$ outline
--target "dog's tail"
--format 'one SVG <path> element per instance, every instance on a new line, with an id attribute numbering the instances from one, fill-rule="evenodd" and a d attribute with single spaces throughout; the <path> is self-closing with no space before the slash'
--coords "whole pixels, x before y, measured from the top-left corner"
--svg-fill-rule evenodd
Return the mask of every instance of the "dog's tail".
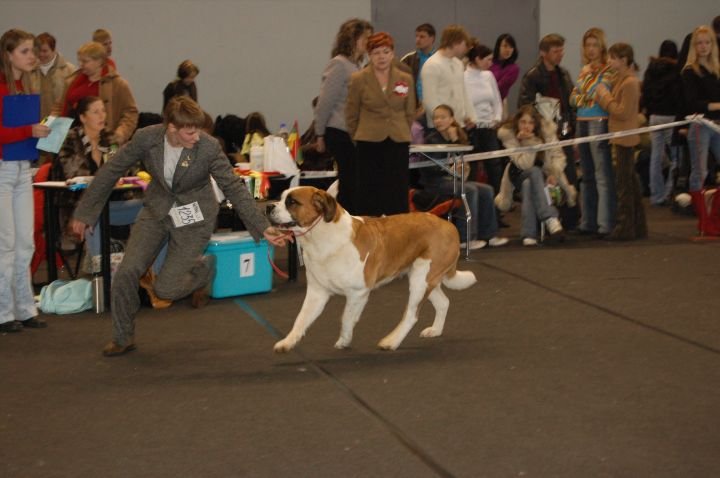
<path id="1" fill-rule="evenodd" d="M 476 277 L 472 271 L 454 271 L 444 276 L 442 282 L 445 286 L 451 289 L 458 290 L 462 290 L 467 288 L 471 286 L 476 283 Z"/>

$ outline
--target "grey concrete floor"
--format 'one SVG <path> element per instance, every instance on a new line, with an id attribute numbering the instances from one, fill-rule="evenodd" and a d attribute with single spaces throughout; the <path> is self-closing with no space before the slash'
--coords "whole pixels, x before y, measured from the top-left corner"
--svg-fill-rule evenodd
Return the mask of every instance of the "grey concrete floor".
<path id="1" fill-rule="evenodd" d="M 304 297 L 304 277 L 294 284 L 276 280 L 272 293 L 212 301 L 205 309 L 193 310 L 186 299 L 160 311 L 144 308 L 137 317 L 137 352 L 109 360 L 99 355 L 110 334 L 109 315 L 46 316 L 49 328 L 0 336 L 0 477 L 382 477 L 651 477 L 720 477 L 720 301 L 718 297 L 720 241 L 693 241 L 696 220 L 649 208 L 650 239 L 620 244 L 570 236 L 564 244 L 527 248 L 515 241 L 507 247 L 474 252 L 459 268 L 473 270 L 480 281 L 470 290 L 447 292 L 452 301 L 443 337 L 424 340 L 417 335 L 432 319 L 432 307 L 422 308 L 420 321 L 397 352 L 381 352 L 375 345 L 399 320 L 407 297 L 407 282 L 402 279 L 374 292 L 358 326 L 351 350 L 334 350 L 343 300 L 334 298 L 294 353 L 273 355 L 274 334 L 288 332 Z M 518 211 L 508 215 L 509 234 L 517 234 Z"/>

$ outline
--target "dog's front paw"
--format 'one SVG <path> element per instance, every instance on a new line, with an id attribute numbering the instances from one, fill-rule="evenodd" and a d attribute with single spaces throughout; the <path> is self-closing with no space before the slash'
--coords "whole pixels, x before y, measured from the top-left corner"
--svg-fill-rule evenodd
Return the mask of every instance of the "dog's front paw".
<path id="1" fill-rule="evenodd" d="M 342 338 L 339 338 L 333 346 L 337 349 L 345 349 L 349 348 L 351 342 Z"/>
<path id="2" fill-rule="evenodd" d="M 435 328 L 431 327 L 426 327 L 420 334 L 420 336 L 424 338 L 438 337 L 442 334 L 442 330 L 436 330 Z"/>
<path id="3" fill-rule="evenodd" d="M 277 353 L 286 353 L 290 351 L 295 346 L 295 342 L 291 341 L 286 338 L 282 340 L 277 342 L 274 346 L 274 352 Z"/>
<path id="4" fill-rule="evenodd" d="M 384 337 L 378 344 L 378 348 L 385 350 L 396 350 L 399 345 L 399 344 L 394 343 L 394 341 L 392 337 Z"/>

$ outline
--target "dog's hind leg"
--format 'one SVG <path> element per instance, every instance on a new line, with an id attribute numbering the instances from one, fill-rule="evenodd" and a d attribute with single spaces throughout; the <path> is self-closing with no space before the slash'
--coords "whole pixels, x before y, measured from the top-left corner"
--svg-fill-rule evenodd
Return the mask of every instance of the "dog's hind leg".
<path id="1" fill-rule="evenodd" d="M 341 331 L 340 336 L 335 344 L 335 348 L 342 349 L 348 347 L 352 340 L 354 327 L 358 321 L 363 310 L 367 302 L 369 295 L 369 291 L 357 296 L 351 295 L 347 296 L 346 302 L 341 321 Z"/>
<path id="2" fill-rule="evenodd" d="M 329 292 L 317 287 L 308 287 L 304 302 L 300 312 L 297 317 L 289 334 L 282 340 L 277 342 L 274 346 L 274 351 L 280 353 L 290 351 L 300 340 L 304 335 L 306 331 L 322 312 L 330 297 Z"/>
<path id="3" fill-rule="evenodd" d="M 441 284 L 438 284 L 431 292 L 428 297 L 435 310 L 435 317 L 432 326 L 425 328 L 420 335 L 422 337 L 436 337 L 441 335 L 444 327 L 445 320 L 449 306 L 449 300 L 442 290 Z"/>
<path id="4" fill-rule="evenodd" d="M 417 258 L 413 264 L 408 274 L 409 284 L 409 300 L 403 318 L 393 331 L 381 340 L 378 344 L 379 348 L 387 350 L 396 350 L 417 321 L 417 315 L 419 306 L 426 294 L 428 286 L 427 281 L 427 276 L 430 269 L 431 261 L 427 259 Z"/>

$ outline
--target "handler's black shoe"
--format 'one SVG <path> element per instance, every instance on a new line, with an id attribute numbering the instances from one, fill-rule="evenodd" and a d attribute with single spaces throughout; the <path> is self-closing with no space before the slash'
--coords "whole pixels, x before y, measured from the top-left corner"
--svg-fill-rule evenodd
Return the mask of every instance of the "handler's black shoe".
<path id="1" fill-rule="evenodd" d="M 36 317 L 32 317 L 32 318 L 22 321 L 20 321 L 20 323 L 23 327 L 28 328 L 46 328 L 48 324 L 45 320 Z"/>
<path id="2" fill-rule="evenodd" d="M 22 325 L 16 321 L 11 321 L 0 324 L 0 333 L 12 333 L 21 332 L 23 329 Z"/>

